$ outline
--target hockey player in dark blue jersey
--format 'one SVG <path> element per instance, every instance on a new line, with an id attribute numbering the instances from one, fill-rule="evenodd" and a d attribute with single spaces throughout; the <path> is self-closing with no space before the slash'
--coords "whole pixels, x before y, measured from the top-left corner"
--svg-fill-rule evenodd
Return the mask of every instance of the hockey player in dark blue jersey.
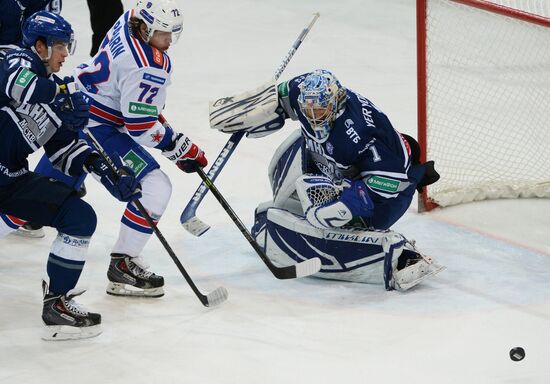
<path id="1" fill-rule="evenodd" d="M 319 257 L 323 264 L 319 277 L 366 282 L 383 282 L 387 289 L 408 289 L 442 268 L 417 251 L 413 243 L 389 229 L 405 212 L 410 205 L 416 190 L 439 179 L 432 162 L 420 165 L 420 150 L 415 140 L 395 130 L 387 116 L 368 99 L 342 86 L 333 74 L 325 70 L 316 70 L 277 85 L 276 101 L 271 112 L 245 113 L 254 124 L 237 124 L 234 119 L 230 125 L 216 127 L 225 132 L 234 132 L 245 125 L 248 137 L 260 137 L 281 128 L 288 117 L 300 122 L 301 133 L 294 133 L 277 151 L 270 165 L 269 173 L 273 191 L 273 200 L 258 206 L 253 234 L 273 260 L 282 264 L 299 261 L 305 258 Z"/>
<path id="2" fill-rule="evenodd" d="M 24 20 L 36 12 L 43 10 L 47 10 L 56 14 L 60 14 L 62 6 L 62 0 L 0 0 L 0 8 L 2 11 L 0 14 L 0 62 L 3 58 L 7 50 L 21 47 L 22 39 L 21 27 Z M 45 233 L 41 227 L 32 223 L 28 222 L 16 231 L 15 234 L 27 237 L 44 237 Z M 6 216 L 0 214 L 0 226 L 3 226 L 5 222 L 10 220 Z M 85 193 L 84 185 L 81 185 L 81 191 Z"/>
<path id="3" fill-rule="evenodd" d="M 21 25 L 25 19 L 40 10 L 47 10 L 59 14 L 61 10 L 61 0 L 0 0 L 0 8 L 3 12 L 0 12 L 0 60 L 4 55 L 6 50 L 20 47 L 22 38 L 21 29 Z"/>
<path id="4" fill-rule="evenodd" d="M 74 297 L 82 293 L 75 288 L 85 262 L 88 245 L 96 226 L 96 217 L 93 209 L 76 195 L 75 191 L 62 183 L 29 171 L 27 156 L 42 147 L 54 166 L 69 175 L 79 175 L 87 171 L 97 175 L 109 192 L 122 201 L 130 201 L 140 197 L 140 187 L 131 170 L 126 168 L 127 175 L 119 176 L 114 174 L 100 156 L 78 137 L 78 133 L 88 122 L 89 104 L 84 94 L 76 90 L 72 78 L 61 79 L 53 74 L 60 70 L 73 45 L 73 32 L 70 24 L 58 15 L 41 10 L 28 18 L 22 27 L 23 37 L 22 44 L 25 48 L 8 51 L 4 60 L 0 65 L 0 130 L 2 137 L 0 144 L 0 212 L 12 218 L 13 229 L 27 220 L 58 229 L 58 234 L 50 249 L 47 265 L 49 284 L 43 283 L 44 295 L 42 318 L 46 326 L 44 338 L 56 340 L 90 337 L 100 334 L 100 314 L 88 312 L 74 301 Z M 6 235 L 6 227 L 2 227 L 0 235 Z M 116 163 L 121 164 L 120 160 L 115 158 Z"/>

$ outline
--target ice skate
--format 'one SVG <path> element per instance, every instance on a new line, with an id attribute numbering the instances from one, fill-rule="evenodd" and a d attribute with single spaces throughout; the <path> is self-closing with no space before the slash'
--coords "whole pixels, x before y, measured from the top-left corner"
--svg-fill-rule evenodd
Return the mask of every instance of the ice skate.
<path id="1" fill-rule="evenodd" d="M 68 340 L 88 338 L 97 336 L 102 332 L 101 327 L 101 314 L 89 312 L 73 299 L 86 291 L 73 289 L 64 295 L 49 293 L 47 284 L 43 281 L 43 287 L 44 293 L 42 319 L 45 325 L 45 330 L 42 337 L 45 340 Z"/>
<path id="2" fill-rule="evenodd" d="M 393 288 L 399 291 L 405 291 L 417 285 L 425 279 L 442 271 L 445 267 L 438 264 L 429 256 L 425 256 L 412 249 L 414 249 L 414 244 L 408 243 L 400 256 L 399 255 L 397 266 L 393 273 Z"/>
<path id="3" fill-rule="evenodd" d="M 45 237 L 45 233 L 43 227 L 40 225 L 35 224 L 31 223 L 27 223 L 15 230 L 14 234 L 22 237 L 33 238 L 41 238 Z"/>
<path id="4" fill-rule="evenodd" d="M 164 278 L 147 270 L 148 266 L 138 257 L 131 257 L 127 255 L 112 253 L 111 260 L 107 274 L 109 281 L 106 292 L 111 295 L 122 296 L 156 297 L 160 297 L 164 295 Z"/>

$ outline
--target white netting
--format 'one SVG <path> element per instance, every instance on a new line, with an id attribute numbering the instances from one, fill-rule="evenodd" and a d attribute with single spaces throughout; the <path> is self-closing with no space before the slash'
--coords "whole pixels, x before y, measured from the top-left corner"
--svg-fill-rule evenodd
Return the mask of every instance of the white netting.
<path id="1" fill-rule="evenodd" d="M 435 160 L 441 179 L 429 188 L 429 197 L 442 206 L 483 199 L 510 197 L 550 197 L 550 28 L 485 11 L 448 0 L 429 0 L 427 10 L 427 158 Z M 530 1 L 541 12 L 550 10 L 550 0 Z M 512 8 L 517 3 L 530 3 L 526 1 L 496 1 Z"/>
<path id="2" fill-rule="evenodd" d="M 527 12 L 541 16 L 550 17 L 550 2 L 543 0 L 487 0 L 490 2 L 496 4 L 505 6 Z"/>

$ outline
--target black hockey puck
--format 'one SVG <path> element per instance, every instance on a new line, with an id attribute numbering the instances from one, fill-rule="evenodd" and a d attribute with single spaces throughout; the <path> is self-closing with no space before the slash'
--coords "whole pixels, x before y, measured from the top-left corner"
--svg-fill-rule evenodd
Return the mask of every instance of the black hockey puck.
<path id="1" fill-rule="evenodd" d="M 512 361 L 521 361 L 525 356 L 525 350 L 521 347 L 515 347 L 511 349 L 509 354 Z"/>

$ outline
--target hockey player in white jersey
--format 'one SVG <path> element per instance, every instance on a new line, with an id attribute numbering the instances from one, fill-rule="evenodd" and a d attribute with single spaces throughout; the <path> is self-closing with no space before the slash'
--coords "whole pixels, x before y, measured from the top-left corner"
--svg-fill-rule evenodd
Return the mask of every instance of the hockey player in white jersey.
<path id="1" fill-rule="evenodd" d="M 161 113 L 166 102 L 166 91 L 171 82 L 172 64 L 167 52 L 168 48 L 177 42 L 183 27 L 182 11 L 175 0 L 139 0 L 134 7 L 121 16 L 106 35 L 98 52 L 90 61 L 79 66 L 75 71 L 75 79 L 91 100 L 89 129 L 110 156 L 122 156 L 126 164 L 133 169 L 142 186 L 141 202 L 155 222 L 159 220 L 169 201 L 172 187 L 169 179 L 149 152 L 149 148 L 157 149 L 185 172 L 194 172 L 196 165 L 203 167 L 208 164 L 204 153 L 185 134 L 176 132 L 163 119 Z M 129 203 L 122 216 L 119 236 L 112 250 L 109 268 L 107 293 L 117 295 L 159 297 L 163 295 L 164 277 L 149 272 L 140 254 L 153 231 L 134 204 Z"/>

